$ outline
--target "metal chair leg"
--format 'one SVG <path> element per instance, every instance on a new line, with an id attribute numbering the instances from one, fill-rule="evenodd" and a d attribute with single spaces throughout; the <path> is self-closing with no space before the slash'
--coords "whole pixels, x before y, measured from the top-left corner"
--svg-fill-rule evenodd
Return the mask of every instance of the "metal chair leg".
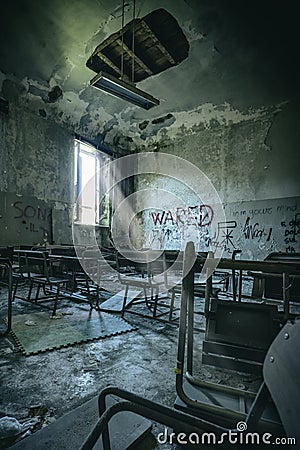
<path id="1" fill-rule="evenodd" d="M 124 296 L 123 303 L 122 307 L 121 318 L 123 318 L 125 313 L 126 305 L 128 295 L 129 285 L 126 285 Z"/>
<path id="2" fill-rule="evenodd" d="M 175 296 L 175 292 L 173 288 L 171 291 L 172 292 L 171 297 L 170 305 L 169 318 L 169 322 L 173 321 L 172 320 L 172 319 L 174 308 Z"/>
<path id="3" fill-rule="evenodd" d="M 158 300 L 159 290 L 158 288 L 155 288 L 156 292 L 154 298 L 153 314 L 153 318 L 155 318 L 156 317 L 157 309 Z"/>
<path id="4" fill-rule="evenodd" d="M 57 307 L 58 301 L 60 291 L 60 287 L 61 286 L 57 285 L 57 290 L 55 298 L 53 312 L 52 311 L 52 316 L 53 318 L 56 314 Z"/>
<path id="5" fill-rule="evenodd" d="M 37 303 L 39 296 L 40 289 L 41 285 L 38 283 L 36 294 L 35 299 L 35 303 Z"/>
<path id="6" fill-rule="evenodd" d="M 30 280 L 29 291 L 28 290 L 27 300 L 30 301 L 31 301 L 31 294 L 32 292 L 33 284 L 32 280 Z"/>
<path id="7" fill-rule="evenodd" d="M 14 301 L 16 296 L 18 286 L 19 280 L 19 278 L 16 278 L 15 286 L 14 287 L 12 297 L 12 301 Z"/>

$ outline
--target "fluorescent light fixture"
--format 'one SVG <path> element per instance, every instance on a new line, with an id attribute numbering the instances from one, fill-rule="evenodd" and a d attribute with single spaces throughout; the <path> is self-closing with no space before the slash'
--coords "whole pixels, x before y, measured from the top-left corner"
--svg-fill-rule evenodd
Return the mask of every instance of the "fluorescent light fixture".
<path id="1" fill-rule="evenodd" d="M 132 84 L 123 81 L 103 72 L 99 72 L 90 82 L 90 86 L 91 85 L 101 90 L 114 96 L 122 99 L 132 103 L 147 110 L 151 108 L 160 104 L 159 100 L 155 98 L 141 90 L 137 88 Z"/>

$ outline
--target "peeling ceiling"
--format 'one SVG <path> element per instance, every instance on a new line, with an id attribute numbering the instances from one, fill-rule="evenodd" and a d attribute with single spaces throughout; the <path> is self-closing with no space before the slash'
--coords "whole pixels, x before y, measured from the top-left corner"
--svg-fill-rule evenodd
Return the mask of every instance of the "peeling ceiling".
<path id="1" fill-rule="evenodd" d="M 23 105 L 42 117 L 52 119 L 74 131 L 95 141 L 110 145 L 117 134 L 123 134 L 139 143 L 156 136 L 163 130 L 177 128 L 183 125 L 193 127 L 201 121 L 216 120 L 223 122 L 233 117 L 246 117 L 267 106 L 274 106 L 288 100 L 295 92 L 299 93 L 298 76 L 294 66 L 299 54 L 299 38 L 297 34 L 297 2 L 290 0 L 283 2 L 267 0 L 258 1 L 220 0 L 136 0 L 136 18 L 142 18 L 156 9 L 163 8 L 176 19 L 189 43 L 189 56 L 179 64 L 140 82 L 137 86 L 160 100 L 160 105 L 148 112 L 99 91 L 88 85 L 95 73 L 86 67 L 86 62 L 98 45 L 121 28 L 122 0 L 54 0 L 47 2 L 36 0 L 12 0 L 1 2 L 0 59 L 0 98 Z M 125 6 L 125 24 L 132 19 L 132 4 L 131 0 Z"/>

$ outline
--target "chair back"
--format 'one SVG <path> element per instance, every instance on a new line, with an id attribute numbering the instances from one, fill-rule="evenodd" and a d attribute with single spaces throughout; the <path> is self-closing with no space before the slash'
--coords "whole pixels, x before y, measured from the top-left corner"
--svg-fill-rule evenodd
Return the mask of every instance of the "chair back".
<path id="1" fill-rule="evenodd" d="M 13 254 L 14 249 L 12 246 L 2 247 L 1 245 L 0 250 L 0 259 L 8 261 L 12 264 L 13 262 L 13 258 L 14 252 Z"/>
<path id="2" fill-rule="evenodd" d="M 267 353 L 263 368 L 263 376 L 272 398 L 275 404 L 288 437 L 296 438 L 297 442 L 300 443 L 300 429 L 299 425 L 300 409 L 300 319 L 299 317 L 294 321 L 290 321 L 286 323 L 272 343 Z"/>
<path id="3" fill-rule="evenodd" d="M 282 300 L 283 296 L 283 288 L 282 277 L 267 276 L 266 274 L 264 282 L 264 297 L 269 299 Z M 279 252 L 273 252 L 266 257 L 264 261 L 275 262 L 288 263 L 296 265 L 300 268 L 300 253 L 294 253 L 294 254 Z M 290 302 L 300 302 L 300 274 L 298 275 L 289 275 L 289 286 L 290 284 L 289 292 Z"/>
<path id="4" fill-rule="evenodd" d="M 144 257 L 137 252 L 132 250 L 125 249 L 121 252 L 117 252 L 116 257 L 116 261 L 118 277 L 120 282 L 128 275 L 135 275 L 142 276 L 147 275 L 147 264 L 146 255 Z"/>
<path id="5" fill-rule="evenodd" d="M 26 275 L 29 279 L 33 276 L 39 276 L 49 278 L 49 269 L 47 256 L 48 256 L 47 252 L 39 251 L 25 251 L 20 253 L 19 254 L 19 265 L 21 274 Z"/>
<path id="6" fill-rule="evenodd" d="M 99 249 L 95 248 L 87 248 L 87 249 L 83 251 L 80 260 L 82 261 L 85 272 L 91 277 L 93 278 L 93 277 L 97 276 L 97 274 L 99 266 L 98 261 L 100 254 L 100 253 Z"/>
<path id="7" fill-rule="evenodd" d="M 52 247 L 49 249 L 51 254 L 54 255 L 61 255 L 72 256 L 76 257 L 76 251 L 74 246 L 55 246 L 57 247 Z"/>

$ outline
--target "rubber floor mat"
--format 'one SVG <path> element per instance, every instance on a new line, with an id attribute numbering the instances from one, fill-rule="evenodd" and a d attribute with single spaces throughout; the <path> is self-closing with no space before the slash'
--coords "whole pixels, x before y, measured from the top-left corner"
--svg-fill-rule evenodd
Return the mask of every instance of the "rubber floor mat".
<path id="1" fill-rule="evenodd" d="M 27 356 L 50 350 L 99 339 L 135 330 L 137 328 L 133 327 L 124 320 L 107 313 L 93 310 L 90 312 L 86 311 L 67 314 L 58 312 L 57 318 L 53 319 L 50 312 L 39 312 L 28 314 L 24 314 L 13 316 L 12 334 L 19 347 L 23 354 Z"/>

